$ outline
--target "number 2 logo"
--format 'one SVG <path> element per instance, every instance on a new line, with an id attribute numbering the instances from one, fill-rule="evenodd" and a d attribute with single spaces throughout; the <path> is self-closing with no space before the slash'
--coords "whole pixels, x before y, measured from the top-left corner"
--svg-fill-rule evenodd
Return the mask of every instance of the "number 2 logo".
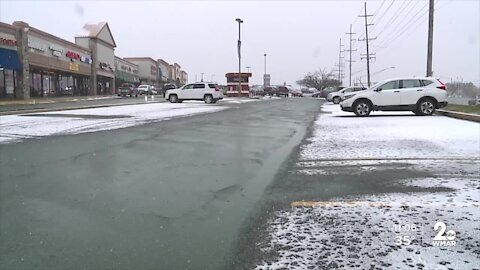
<path id="1" fill-rule="evenodd" d="M 450 241 L 455 239 L 456 238 L 456 234 L 455 231 L 451 230 L 450 230 L 446 232 L 446 236 L 444 236 L 446 230 L 446 226 L 445 223 L 441 222 L 437 222 L 434 226 L 434 230 L 437 231 L 438 229 L 438 232 L 434 238 L 433 240 L 436 241 Z"/>

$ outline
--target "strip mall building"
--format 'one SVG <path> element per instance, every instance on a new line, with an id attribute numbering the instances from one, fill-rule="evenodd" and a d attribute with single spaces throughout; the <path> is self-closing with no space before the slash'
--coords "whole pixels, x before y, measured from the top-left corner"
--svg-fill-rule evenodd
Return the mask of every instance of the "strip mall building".
<path id="1" fill-rule="evenodd" d="M 116 85 L 125 82 L 140 84 L 141 67 L 123 58 L 115 57 L 116 44 L 107 22 L 84 25 L 83 32 L 75 37 L 75 43 L 65 40 L 33 27 L 24 22 L 15 22 L 11 24 L 0 23 L 0 98 L 6 98 L 25 99 L 41 97 L 93 95 L 108 95 L 116 93 Z M 153 79 L 147 82 L 153 84 L 158 83 L 157 71 L 159 66 L 157 61 L 153 61 L 152 73 L 154 70 Z M 169 78 L 173 82 L 176 78 Z"/>

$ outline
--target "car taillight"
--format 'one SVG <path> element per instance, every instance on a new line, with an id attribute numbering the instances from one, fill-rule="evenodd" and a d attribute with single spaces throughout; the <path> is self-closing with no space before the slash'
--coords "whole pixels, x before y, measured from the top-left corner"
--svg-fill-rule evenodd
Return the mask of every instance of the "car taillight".
<path id="1" fill-rule="evenodd" d="M 215 87 L 215 91 L 220 91 L 222 90 L 218 87 Z"/>
<path id="2" fill-rule="evenodd" d="M 436 80 L 441 84 L 441 86 L 437 86 L 438 89 L 447 90 L 446 87 L 446 85 L 442 82 L 440 80 Z"/>

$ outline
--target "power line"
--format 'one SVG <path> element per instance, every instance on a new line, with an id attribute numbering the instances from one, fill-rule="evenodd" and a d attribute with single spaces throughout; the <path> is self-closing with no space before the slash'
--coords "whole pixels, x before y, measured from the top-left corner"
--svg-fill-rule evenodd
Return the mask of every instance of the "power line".
<path id="1" fill-rule="evenodd" d="M 385 40 L 380 46 L 385 48 L 389 46 L 394 41 L 399 37 L 402 35 L 416 23 L 421 19 L 425 17 L 424 16 L 428 11 L 428 9 L 420 9 L 404 27 L 398 31 L 396 35 L 395 35 L 389 40 Z M 425 7 L 429 4 L 427 2 L 427 4 Z"/>
<path id="2" fill-rule="evenodd" d="M 375 29 L 378 24 L 379 26 L 379 24 L 383 18 L 388 12 L 395 2 L 395 0 L 393 0 L 384 12 L 380 17 L 378 20 L 374 20 L 375 26 L 371 29 L 373 30 Z"/>
<path id="3" fill-rule="evenodd" d="M 396 32 L 397 34 L 398 32 L 398 30 L 401 29 L 401 26 L 404 26 L 405 20 L 409 18 L 409 16 L 404 16 L 400 22 L 393 28 L 391 32 L 387 34 L 385 40 L 388 40 L 388 38 L 394 36 Z M 412 14 L 412 12 L 415 8 L 420 2 L 418 1 L 416 1 L 414 5 L 407 11 L 407 14 Z M 408 24 L 408 19 L 407 22 Z"/>
<path id="4" fill-rule="evenodd" d="M 412 0 L 411 0 L 407 2 L 403 2 L 401 6 L 399 7 L 399 11 L 392 17 L 390 19 L 378 33 L 377 36 L 379 36 L 388 28 L 392 25 L 394 24 L 394 23 L 404 11 L 409 4 L 412 3 Z"/>

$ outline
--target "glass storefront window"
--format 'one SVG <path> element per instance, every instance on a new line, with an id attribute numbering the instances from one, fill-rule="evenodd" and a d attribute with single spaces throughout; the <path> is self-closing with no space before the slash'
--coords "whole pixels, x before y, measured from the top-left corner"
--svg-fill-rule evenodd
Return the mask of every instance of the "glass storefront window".
<path id="1" fill-rule="evenodd" d="M 4 69 L 2 68 L 0 68 L 0 96 L 5 96 L 6 94 L 5 90 L 4 73 Z"/>
<path id="2" fill-rule="evenodd" d="M 14 93 L 15 84 L 14 81 L 14 74 L 13 70 L 4 70 L 5 91 L 5 93 L 8 95 L 13 95 Z"/>

